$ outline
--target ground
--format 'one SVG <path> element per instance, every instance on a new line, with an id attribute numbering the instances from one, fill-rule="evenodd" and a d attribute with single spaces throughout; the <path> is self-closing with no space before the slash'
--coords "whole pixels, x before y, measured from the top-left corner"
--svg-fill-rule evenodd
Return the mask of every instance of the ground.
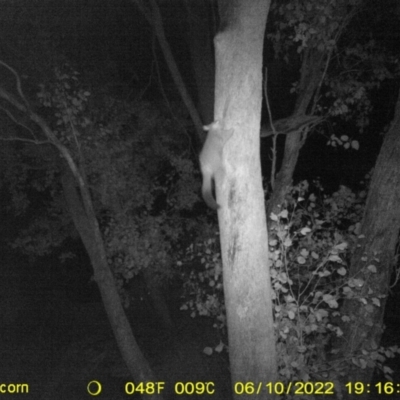
<path id="1" fill-rule="evenodd" d="M 0 282 L 0 304 L 2 320 L 0 356 L 0 383 L 29 383 L 29 395 L 24 398 L 45 400 L 60 399 L 87 399 L 86 386 L 92 380 L 101 381 L 103 390 L 101 398 L 114 400 L 141 397 L 124 394 L 124 387 L 131 379 L 119 353 L 100 299 L 89 287 L 86 294 L 83 286 L 80 291 L 69 288 L 71 292 L 66 292 L 65 286 L 57 281 L 59 275 L 52 272 L 58 266 L 31 264 L 22 257 L 3 251 L 3 265 L 0 271 L 2 278 Z M 231 398 L 227 355 L 206 356 L 203 352 L 204 347 L 219 344 L 219 337 L 207 319 L 192 319 L 177 307 L 172 312 L 177 329 L 171 334 L 161 329 L 149 302 L 139 297 L 128 311 L 128 316 L 139 344 L 159 380 L 166 382 L 165 399 L 186 398 L 174 394 L 174 383 L 179 382 L 214 382 L 216 390 L 213 400 Z M 7 399 L 7 395 L 2 394 L 1 398 Z M 15 398 L 15 394 L 8 397 Z"/>

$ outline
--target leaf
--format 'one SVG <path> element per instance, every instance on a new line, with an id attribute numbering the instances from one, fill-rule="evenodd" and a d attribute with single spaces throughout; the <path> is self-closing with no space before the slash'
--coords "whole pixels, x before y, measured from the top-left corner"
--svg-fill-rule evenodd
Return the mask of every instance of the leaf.
<path id="1" fill-rule="evenodd" d="M 285 283 L 287 283 L 288 279 L 287 274 L 283 272 L 281 274 L 280 272 L 277 278 L 280 282 Z"/>
<path id="2" fill-rule="evenodd" d="M 224 343 L 223 345 L 222 341 L 215 347 L 215 351 L 218 353 L 221 353 L 222 352 L 224 348 Z"/>
<path id="3" fill-rule="evenodd" d="M 364 285 L 364 280 L 360 278 L 356 278 L 352 280 L 353 284 L 353 285 L 359 288 L 363 287 Z"/>
<path id="4" fill-rule="evenodd" d="M 357 140 L 353 140 L 351 143 L 351 147 L 355 150 L 359 150 L 359 148 L 360 146 L 358 141 Z"/>
<path id="5" fill-rule="evenodd" d="M 370 272 L 375 273 L 377 273 L 377 269 L 375 265 L 369 265 L 367 268 Z"/>
<path id="6" fill-rule="evenodd" d="M 330 301 L 333 297 L 331 294 L 324 294 L 323 296 L 323 300 L 326 302 Z"/>
<path id="7" fill-rule="evenodd" d="M 338 327 L 337 326 L 336 333 L 337 337 L 339 337 L 343 336 L 343 331 Z"/>
<path id="8" fill-rule="evenodd" d="M 342 261 L 340 257 L 336 255 L 332 254 L 329 257 L 329 261 L 341 263 Z"/>
<path id="9" fill-rule="evenodd" d="M 314 296 L 315 301 L 316 300 L 324 294 L 320 291 L 317 291 Z"/>
<path id="10" fill-rule="evenodd" d="M 387 380 L 390 380 L 392 374 L 393 374 L 394 371 L 389 367 L 387 366 L 383 366 L 383 371 L 385 375 L 386 375 L 386 374 L 390 376 L 390 378 Z"/>
<path id="11" fill-rule="evenodd" d="M 288 237 L 287 237 L 284 242 L 283 245 L 286 247 L 290 247 L 292 244 L 292 240 Z"/>
<path id="12" fill-rule="evenodd" d="M 307 351 L 307 347 L 303 345 L 299 345 L 297 348 L 297 350 L 299 353 L 303 353 Z"/>
<path id="13" fill-rule="evenodd" d="M 317 261 L 319 258 L 319 256 L 316 252 L 312 251 L 311 254 L 312 258 L 316 259 Z"/>
<path id="14" fill-rule="evenodd" d="M 304 258 L 308 257 L 309 253 L 309 251 L 307 249 L 303 248 L 300 252 L 301 256 L 306 257 Z"/>
<path id="15" fill-rule="evenodd" d="M 312 231 L 311 230 L 309 227 L 305 227 L 301 229 L 300 232 L 301 234 L 305 236 L 307 234 Z"/>
<path id="16" fill-rule="evenodd" d="M 323 309 L 319 309 L 314 312 L 316 313 L 314 313 L 317 320 L 318 321 L 320 322 L 323 318 L 325 318 L 329 315 L 327 311 Z"/>
<path id="17" fill-rule="evenodd" d="M 348 246 L 347 242 L 343 242 L 339 244 L 334 246 L 334 249 L 341 250 L 345 250 Z"/>
<path id="18" fill-rule="evenodd" d="M 372 304 L 368 304 L 365 306 L 365 310 L 369 313 L 373 313 L 374 312 L 374 308 Z M 373 326 L 373 323 L 371 321 L 367 321 L 366 323 L 367 325 L 372 324 L 369 326 Z"/>
<path id="19" fill-rule="evenodd" d="M 314 275 L 318 275 L 320 277 L 326 277 L 331 275 L 331 272 L 327 269 L 325 268 L 321 271 L 317 271 L 319 272 L 314 271 L 313 273 Z"/>
<path id="20" fill-rule="evenodd" d="M 377 298 L 372 298 L 372 303 L 378 307 L 382 306 L 381 305 L 380 300 Z"/>
<path id="21" fill-rule="evenodd" d="M 332 301 L 328 302 L 328 305 L 332 308 L 338 308 L 338 306 L 339 306 L 337 301 L 335 300 L 330 300 Z"/>
<path id="22" fill-rule="evenodd" d="M 336 300 L 332 295 L 328 294 L 327 294 L 323 296 L 323 300 L 332 308 L 338 308 L 338 304 Z"/>
<path id="23" fill-rule="evenodd" d="M 211 356 L 213 352 L 213 349 L 210 347 L 206 347 L 203 349 L 203 353 L 209 356 Z"/>
<path id="24" fill-rule="evenodd" d="M 278 222 L 278 218 L 276 214 L 272 213 L 271 212 L 270 218 L 271 220 L 276 222 L 277 220 Z"/>
<path id="25" fill-rule="evenodd" d="M 288 217 L 288 211 L 286 210 L 284 210 L 279 213 L 279 217 L 282 218 L 287 219 Z"/>
<path id="26" fill-rule="evenodd" d="M 305 258 L 301 256 L 298 256 L 297 258 L 297 262 L 300 264 L 305 264 L 306 262 Z"/>
<path id="27" fill-rule="evenodd" d="M 344 267 L 340 267 L 337 271 L 338 274 L 342 276 L 346 275 L 347 272 L 345 268 Z"/>

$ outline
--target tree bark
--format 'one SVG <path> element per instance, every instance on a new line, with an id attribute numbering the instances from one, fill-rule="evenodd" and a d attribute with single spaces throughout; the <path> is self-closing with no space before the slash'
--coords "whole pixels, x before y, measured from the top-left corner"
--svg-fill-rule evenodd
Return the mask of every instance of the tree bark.
<path id="1" fill-rule="evenodd" d="M 265 27 L 270 1 L 260 0 L 220 1 L 222 30 L 215 37 L 216 64 L 215 121 L 209 133 L 222 135 L 224 144 L 222 149 L 221 168 L 216 177 L 217 200 L 220 205 L 218 216 L 219 220 L 223 268 L 224 289 L 227 318 L 232 384 L 253 381 L 259 382 L 275 381 L 277 374 L 277 366 L 272 309 L 272 297 L 268 264 L 268 237 L 261 176 L 260 153 L 260 129 L 262 90 L 262 55 Z M 273 398 L 265 387 L 257 397 L 262 399 Z M 250 395 L 239 396 L 235 394 L 235 398 L 250 398 Z"/>
<path id="2" fill-rule="evenodd" d="M 62 184 L 67 204 L 75 225 L 81 237 L 90 258 L 94 270 L 95 280 L 99 287 L 101 295 L 110 323 L 123 358 L 133 378 L 138 382 L 156 382 L 155 376 L 152 371 L 150 366 L 141 351 L 136 341 L 122 306 L 116 286 L 113 275 L 108 265 L 106 254 L 97 221 L 94 214 L 88 214 L 84 208 L 76 187 L 74 178 L 70 172 L 66 170 L 63 175 L 62 180 Z M 155 394 L 150 394 L 148 398 L 161 400 L 163 396 Z M 81 191 L 81 196 L 89 196 L 89 192 Z M 84 201 L 90 201 L 90 199 L 84 199 Z"/>
<path id="3" fill-rule="evenodd" d="M 285 196 L 289 188 L 292 184 L 293 175 L 298 159 L 301 148 L 306 140 L 302 137 L 303 127 L 285 136 L 285 143 L 284 156 L 281 168 L 277 175 L 272 195 L 268 204 L 268 217 L 272 212 L 278 215 L 281 210 L 279 206 L 284 202 Z M 326 55 L 315 48 L 306 49 L 303 60 L 300 79 L 299 92 L 294 111 L 291 117 L 294 120 L 304 118 L 307 110 L 320 83 L 323 73 L 323 65 Z"/>
<path id="4" fill-rule="evenodd" d="M 173 80 L 193 122 L 196 132 L 196 148 L 198 144 L 203 142 L 204 135 L 202 122 L 191 97 L 188 92 L 181 74 L 173 56 L 171 49 L 165 36 L 161 14 L 158 6 L 155 0 L 151 0 L 149 1 L 151 8 L 151 13 L 149 13 L 144 5 L 143 6 L 142 0 L 134 0 L 134 1 L 150 24 L 154 29 L 162 51 L 171 74 Z"/>
<path id="5" fill-rule="evenodd" d="M 396 248 L 399 239 L 400 219 L 400 94 L 396 106 L 394 119 L 389 130 L 386 134 L 374 169 L 367 199 L 366 206 L 356 247 L 351 260 L 350 275 L 363 279 L 364 285 L 358 289 L 359 298 L 365 298 L 369 301 L 367 305 L 361 302 L 357 298 L 345 301 L 342 308 L 342 314 L 350 316 L 350 321 L 343 326 L 344 334 L 341 343 L 340 355 L 344 358 L 355 353 L 359 354 L 364 350 L 370 351 L 376 349 L 379 344 L 383 330 L 383 317 L 390 277 L 395 261 Z M 347 382 L 353 382 L 360 381 L 366 384 L 370 382 L 373 372 L 373 368 L 362 369 L 350 364 L 343 379 Z M 380 307 L 371 302 L 372 298 L 380 298 Z M 377 269 L 376 273 L 370 271 L 367 267 L 373 264 Z"/>
<path id="6" fill-rule="evenodd" d="M 94 271 L 94 278 L 99 287 L 105 309 L 122 356 L 133 378 L 139 382 L 156 382 L 155 377 L 147 361 L 144 357 L 136 341 L 122 306 L 113 275 L 108 265 L 104 244 L 94 210 L 90 193 L 86 183 L 84 171 L 79 169 L 70 152 L 57 137 L 43 118 L 32 110 L 22 91 L 19 75 L 9 66 L 1 61 L 15 76 L 17 81 L 17 87 L 21 100 L 0 86 L 0 97 L 36 124 L 40 129 L 47 141 L 41 142 L 37 139 L 27 141 L 33 143 L 50 143 L 55 146 L 66 163 L 62 172 L 61 181 L 68 209 L 90 258 Z M 150 394 L 148 398 L 161 400 L 163 396 L 159 394 Z"/>
<path id="7" fill-rule="evenodd" d="M 312 116 L 314 114 L 316 102 L 324 77 L 330 62 L 333 49 L 325 44 L 320 51 L 318 44 L 311 41 L 308 46 L 303 50 L 302 55 L 303 59 L 300 74 L 298 94 L 294 110 L 291 117 L 294 120 L 305 117 L 307 113 Z M 284 201 L 288 189 L 292 184 L 293 175 L 298 159 L 300 151 L 306 140 L 307 128 L 302 128 L 286 136 L 284 155 L 281 169 L 277 175 L 272 195 L 269 201 L 268 208 L 268 217 L 272 211 L 277 215 L 280 211 L 280 206 Z M 335 5 L 333 6 L 335 17 L 338 21 L 337 26 L 329 31 L 329 39 L 337 43 L 341 34 L 346 26 L 351 20 L 357 9 L 360 5 L 362 1 L 357 1 L 351 6 Z M 326 40 L 328 43 L 328 36 Z"/>

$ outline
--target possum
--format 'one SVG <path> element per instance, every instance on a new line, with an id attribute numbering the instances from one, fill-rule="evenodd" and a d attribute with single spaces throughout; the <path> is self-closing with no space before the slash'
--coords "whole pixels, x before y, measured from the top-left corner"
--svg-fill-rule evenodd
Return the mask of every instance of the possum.
<path id="1" fill-rule="evenodd" d="M 216 210 L 220 207 L 213 194 L 213 188 L 215 184 L 215 178 L 218 172 L 222 170 L 222 151 L 224 143 L 223 131 L 220 129 L 218 121 L 216 121 L 209 125 L 203 127 L 208 131 L 207 137 L 199 157 L 201 170 L 203 179 L 202 186 L 202 191 L 203 199 L 210 208 Z"/>

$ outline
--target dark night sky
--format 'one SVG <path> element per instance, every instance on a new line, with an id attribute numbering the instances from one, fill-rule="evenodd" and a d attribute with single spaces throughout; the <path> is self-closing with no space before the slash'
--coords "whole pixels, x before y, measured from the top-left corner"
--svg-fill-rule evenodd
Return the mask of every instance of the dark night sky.
<path id="1" fill-rule="evenodd" d="M 123 92 L 128 95 L 145 89 L 144 96 L 153 100 L 162 101 L 152 45 L 154 39 L 149 25 L 140 12 L 130 1 L 111 2 L 106 0 L 86 1 L 62 1 L 58 0 L 37 3 L 20 1 L 21 6 L 14 8 L 10 29 L 3 29 L 2 54 L 18 64 L 21 70 L 30 68 L 31 58 L 24 56 L 24 52 L 34 52 L 40 66 L 47 54 L 41 54 L 41 44 L 50 39 L 55 50 L 63 54 L 74 63 L 85 79 L 89 79 L 94 87 L 106 84 L 114 85 L 116 91 Z M 340 183 L 354 186 L 373 165 L 381 139 L 379 134 L 391 118 L 393 106 L 397 93 L 397 82 L 390 82 L 372 96 L 374 111 L 369 128 L 359 140 L 362 146 L 358 152 L 327 148 L 325 138 L 314 136 L 310 138 L 302 152 L 296 174 L 301 179 L 320 176 L 327 185 L 333 187 Z M 185 15 L 178 1 L 165 3 L 162 11 L 166 33 L 177 61 L 190 91 L 195 96 L 187 45 L 184 39 Z M 382 13 L 363 14 L 354 24 L 354 30 L 366 35 L 372 35 L 391 50 L 397 50 L 399 27 L 394 0 L 382 1 Z M 270 88 L 273 113 L 278 118 L 288 116 L 292 110 L 294 97 L 287 94 L 296 76 L 298 66 L 280 64 L 278 70 L 272 70 Z M 170 100 L 180 100 L 157 44 L 155 45 L 163 87 Z M 264 140 L 262 146 L 263 160 L 268 160 L 269 141 Z M 271 47 L 266 43 L 266 64 L 269 65 L 272 58 Z M 337 135 L 346 134 L 355 135 L 343 125 Z M 323 129 L 328 133 L 333 127 L 326 125 Z M 24 30 L 14 27 L 28 23 Z M 46 74 L 45 67 L 39 67 L 40 73 Z M 263 109 L 263 120 L 267 119 L 266 109 Z M 350 173 L 342 173 L 347 169 L 351 169 Z"/>

